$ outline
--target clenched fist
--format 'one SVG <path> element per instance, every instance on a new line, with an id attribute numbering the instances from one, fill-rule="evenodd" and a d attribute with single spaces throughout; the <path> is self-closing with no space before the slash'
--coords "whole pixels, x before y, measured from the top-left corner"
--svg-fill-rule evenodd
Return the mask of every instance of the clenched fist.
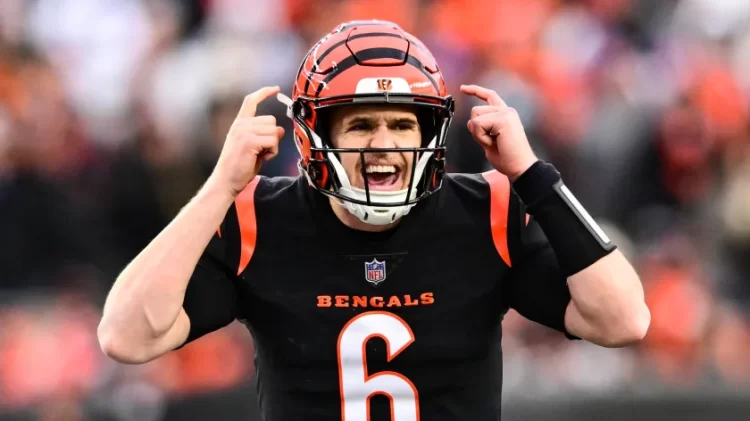
<path id="1" fill-rule="evenodd" d="M 460 89 L 464 94 L 471 95 L 484 101 L 488 104 L 473 107 L 468 125 L 469 130 L 474 138 L 484 149 L 487 159 L 496 170 L 505 175 L 512 181 L 519 177 L 538 159 L 535 155 L 529 143 L 519 116 L 515 109 L 508 107 L 495 91 L 473 85 L 462 85 Z"/>
<path id="2" fill-rule="evenodd" d="M 234 197 L 239 194 L 258 174 L 262 163 L 271 159 L 278 154 L 278 145 L 284 134 L 284 129 L 277 126 L 275 116 L 256 116 L 257 105 L 268 97 L 279 93 L 279 87 L 265 87 L 247 96 L 246 96 L 240 110 L 229 131 L 216 166 L 211 176 L 213 182 L 228 189 Z"/>

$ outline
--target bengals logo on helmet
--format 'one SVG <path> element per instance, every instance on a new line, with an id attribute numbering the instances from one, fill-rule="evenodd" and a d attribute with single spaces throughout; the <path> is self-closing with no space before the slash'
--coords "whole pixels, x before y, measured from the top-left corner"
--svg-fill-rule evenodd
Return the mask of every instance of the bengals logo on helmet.
<path id="1" fill-rule="evenodd" d="M 381 91 L 391 91 L 392 89 L 392 80 L 390 79 L 378 79 L 377 82 L 378 90 Z"/>

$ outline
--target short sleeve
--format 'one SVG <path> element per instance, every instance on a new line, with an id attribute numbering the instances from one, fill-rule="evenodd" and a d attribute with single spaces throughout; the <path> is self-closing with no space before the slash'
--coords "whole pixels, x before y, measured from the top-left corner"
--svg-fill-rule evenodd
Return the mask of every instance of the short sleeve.
<path id="1" fill-rule="evenodd" d="M 514 207 L 523 211 L 519 217 L 520 229 L 516 230 L 519 236 L 510 242 L 513 264 L 504 281 L 510 308 L 514 309 L 525 318 L 561 332 L 571 339 L 578 339 L 568 333 L 565 327 L 565 316 L 571 297 L 567 284 L 567 279 L 559 265 L 555 253 L 539 225 L 531 218 L 526 217 L 522 204 Z"/>
<path id="2" fill-rule="evenodd" d="M 230 252 L 227 241 L 217 233 L 213 237 L 200 259 L 192 275 L 187 288 L 183 304 L 183 308 L 190 319 L 190 331 L 185 344 L 228 325 L 238 317 L 239 302 L 239 295 L 237 285 L 238 280 L 231 270 L 231 265 L 227 264 Z"/>
<path id="3" fill-rule="evenodd" d="M 255 219 L 255 191 L 262 177 L 256 177 L 236 198 L 228 210 L 225 218 L 202 255 L 189 282 L 186 292 L 183 307 L 190 320 L 191 327 L 186 343 L 226 326 L 241 316 L 243 300 L 240 288 L 240 273 L 244 271 L 251 259 L 255 246 L 257 235 L 257 227 Z"/>

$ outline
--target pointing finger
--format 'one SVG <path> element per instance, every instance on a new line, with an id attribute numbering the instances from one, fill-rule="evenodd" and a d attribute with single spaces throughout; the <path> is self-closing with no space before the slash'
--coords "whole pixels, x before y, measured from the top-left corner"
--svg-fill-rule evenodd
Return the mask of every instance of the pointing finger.
<path id="1" fill-rule="evenodd" d="M 272 87 L 265 87 L 246 96 L 237 117 L 237 119 L 254 117 L 257 109 L 258 104 L 267 98 L 280 92 L 280 88 L 277 86 Z"/>
<path id="2" fill-rule="evenodd" d="M 507 105 L 500 97 L 495 91 L 475 85 L 462 85 L 460 88 L 461 92 L 468 95 L 474 96 L 490 104 L 488 105 L 505 107 Z"/>

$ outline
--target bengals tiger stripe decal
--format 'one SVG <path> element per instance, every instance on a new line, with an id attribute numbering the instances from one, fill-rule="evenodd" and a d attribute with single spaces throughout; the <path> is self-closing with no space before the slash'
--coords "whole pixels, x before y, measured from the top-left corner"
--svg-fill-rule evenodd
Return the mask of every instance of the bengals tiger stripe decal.
<path id="1" fill-rule="evenodd" d="M 350 94 L 359 80 L 366 78 L 391 77 L 401 77 L 409 82 L 415 94 L 438 96 L 448 95 L 434 58 L 421 41 L 397 28 L 379 24 L 358 23 L 333 32 L 313 47 L 308 53 L 298 71 L 295 88 L 298 95 L 319 98 Z"/>
<path id="2" fill-rule="evenodd" d="M 425 69 L 423 64 L 413 56 L 409 55 L 404 51 L 391 48 L 371 48 L 360 51 L 354 55 L 350 56 L 336 66 L 334 70 L 325 77 L 316 90 L 315 97 L 319 97 L 324 87 L 340 74 L 358 64 L 367 63 L 368 61 L 387 60 L 397 60 L 410 65 L 421 71 L 430 82 L 434 88 L 436 93 L 440 92 L 437 83 Z"/>
<path id="3" fill-rule="evenodd" d="M 330 54 L 339 47 L 346 45 L 347 39 L 339 41 L 327 49 L 317 57 L 308 73 L 303 92 L 307 93 L 309 88 L 312 76 L 317 72 L 318 72 L 321 66 L 321 62 Z M 395 33 L 374 32 L 376 33 L 368 33 L 356 34 L 349 37 L 349 41 L 365 37 L 394 37 L 399 38 L 400 34 Z M 304 67 L 301 67 L 297 75 L 298 79 Z"/>

